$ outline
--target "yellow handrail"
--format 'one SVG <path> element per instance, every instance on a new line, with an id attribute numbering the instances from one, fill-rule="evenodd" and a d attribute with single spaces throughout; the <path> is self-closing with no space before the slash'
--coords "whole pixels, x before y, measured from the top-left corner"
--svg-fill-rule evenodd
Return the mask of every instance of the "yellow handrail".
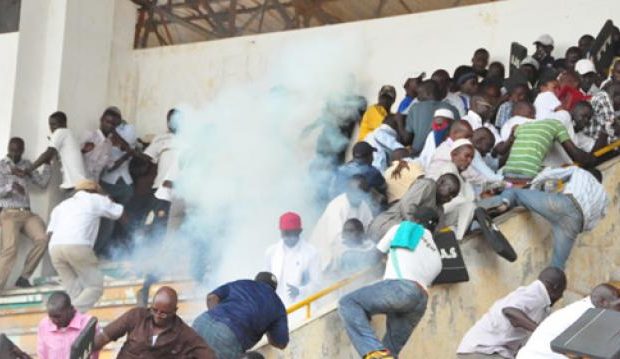
<path id="1" fill-rule="evenodd" d="M 303 300 L 296 303 L 292 305 L 287 308 L 287 314 L 290 314 L 302 308 L 306 307 L 306 319 L 309 319 L 311 316 L 311 303 L 341 288 L 345 286 L 358 279 L 364 275 L 371 272 L 379 266 L 375 266 L 355 274 L 350 277 L 346 278 L 335 283 L 311 295 Z"/>
<path id="2" fill-rule="evenodd" d="M 596 157 L 600 157 L 609 152 L 610 152 L 615 149 L 620 147 L 620 140 L 618 140 L 594 152 L 594 156 Z"/>

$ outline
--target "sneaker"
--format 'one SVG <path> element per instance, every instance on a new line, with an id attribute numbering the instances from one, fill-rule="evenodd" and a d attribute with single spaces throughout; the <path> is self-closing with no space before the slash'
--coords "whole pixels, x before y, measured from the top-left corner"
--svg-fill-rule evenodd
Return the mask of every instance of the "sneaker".
<path id="1" fill-rule="evenodd" d="M 23 288 L 31 288 L 32 286 L 28 279 L 21 277 L 19 277 L 16 282 L 15 285 L 16 287 Z"/>
<path id="2" fill-rule="evenodd" d="M 366 354 L 363 358 L 364 359 L 394 359 L 395 357 L 391 354 L 389 350 L 385 349 L 381 350 L 379 350 L 370 352 Z"/>

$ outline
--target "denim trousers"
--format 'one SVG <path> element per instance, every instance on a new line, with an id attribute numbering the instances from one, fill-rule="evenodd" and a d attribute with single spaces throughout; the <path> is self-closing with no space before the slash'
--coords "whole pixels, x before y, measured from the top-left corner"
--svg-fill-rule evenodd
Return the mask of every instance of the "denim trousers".
<path id="1" fill-rule="evenodd" d="M 211 317 L 208 312 L 204 312 L 194 320 L 192 327 L 205 341 L 215 353 L 218 359 L 238 359 L 244 352 L 237 338 L 230 328 L 225 324 Z"/>
<path id="2" fill-rule="evenodd" d="M 361 356 L 373 351 L 387 349 L 396 357 L 407 342 L 413 331 L 425 313 L 427 302 L 427 294 L 414 282 L 407 280 L 384 280 L 374 284 L 361 288 L 343 297 L 339 302 L 339 313 L 352 344 Z M 370 323 L 371 315 L 386 314 L 386 333 L 382 341 L 378 339 Z"/>
<path id="3" fill-rule="evenodd" d="M 497 196 L 482 200 L 477 204 L 486 209 L 496 207 L 505 202 L 511 207 L 518 206 L 522 206 L 533 212 L 537 213 L 547 220 L 552 226 L 553 250 L 551 265 L 558 268 L 563 269 L 570 254 L 576 238 L 583 228 L 583 214 L 581 209 L 570 196 L 562 193 L 549 193 L 537 190 L 519 189 L 507 189 Z"/>

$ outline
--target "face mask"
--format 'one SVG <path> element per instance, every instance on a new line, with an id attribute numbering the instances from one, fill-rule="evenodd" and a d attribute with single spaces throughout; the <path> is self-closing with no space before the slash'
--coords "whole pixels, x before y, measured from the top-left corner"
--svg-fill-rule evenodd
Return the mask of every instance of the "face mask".
<path id="1" fill-rule="evenodd" d="M 287 247 L 291 248 L 295 246 L 299 240 L 299 236 L 295 235 L 285 235 L 287 236 L 282 236 L 284 243 Z"/>

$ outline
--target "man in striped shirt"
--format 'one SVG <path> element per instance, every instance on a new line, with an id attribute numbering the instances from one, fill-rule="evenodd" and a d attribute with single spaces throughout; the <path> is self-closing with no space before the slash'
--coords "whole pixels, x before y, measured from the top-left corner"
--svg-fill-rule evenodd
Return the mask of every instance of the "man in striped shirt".
<path id="1" fill-rule="evenodd" d="M 570 166 L 563 168 L 547 168 L 539 174 L 532 180 L 531 189 L 506 189 L 500 195 L 488 198 L 478 202 L 479 206 L 486 209 L 497 208 L 500 212 L 516 206 L 522 206 L 533 212 L 538 213 L 552 225 L 553 250 L 551 266 L 563 269 L 578 235 L 583 232 L 592 230 L 605 215 L 610 201 L 602 183 L 602 174 L 596 170 L 587 171 L 576 166 Z"/>
<path id="2" fill-rule="evenodd" d="M 543 164 L 543 160 L 551 148 L 555 141 L 559 142 L 572 160 L 586 167 L 594 165 L 595 159 L 592 155 L 581 150 L 573 143 L 565 127 L 560 121 L 553 119 L 546 119 L 523 124 L 517 127 L 513 132 L 508 141 L 511 146 L 509 156 L 503 171 L 506 178 L 511 179 L 528 180 L 533 178 L 542 170 Z"/>

